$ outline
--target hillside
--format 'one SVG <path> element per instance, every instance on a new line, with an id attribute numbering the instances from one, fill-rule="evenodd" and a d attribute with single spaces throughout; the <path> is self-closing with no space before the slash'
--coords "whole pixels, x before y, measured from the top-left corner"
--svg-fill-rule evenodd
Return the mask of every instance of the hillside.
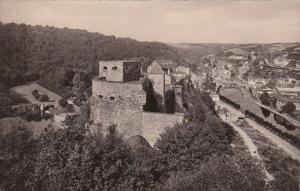
<path id="1" fill-rule="evenodd" d="M 171 59 L 180 63 L 182 61 L 176 49 L 165 44 L 157 42 L 141 42 L 127 38 L 118 38 L 114 36 L 108 36 L 97 33 L 92 33 L 82 30 L 69 29 L 65 28 L 61 29 L 53 27 L 33 26 L 22 24 L 4 24 L 0 22 L 0 88 L 12 86 L 27 81 L 39 80 L 43 83 L 49 83 L 45 85 L 57 88 L 57 82 L 60 74 L 69 69 L 84 71 L 92 76 L 97 74 L 98 60 L 124 59 L 136 57 L 143 57 L 146 63 L 154 59 Z"/>

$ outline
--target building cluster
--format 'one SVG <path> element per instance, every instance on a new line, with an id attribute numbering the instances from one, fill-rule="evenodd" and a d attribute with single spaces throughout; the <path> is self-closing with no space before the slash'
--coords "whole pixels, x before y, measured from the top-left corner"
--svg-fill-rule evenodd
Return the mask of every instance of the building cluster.
<path id="1" fill-rule="evenodd" d="M 258 68 L 256 69 L 264 70 L 265 67 L 272 66 L 268 68 L 274 68 L 274 71 L 281 72 L 282 68 L 290 64 L 290 60 L 286 54 L 282 56 L 278 56 L 271 60 L 264 59 L 260 57 L 253 51 L 247 57 L 240 55 L 229 55 L 226 59 L 235 64 L 229 64 L 223 65 L 218 63 L 217 66 L 211 69 L 212 75 L 213 80 L 223 87 L 230 87 L 230 83 L 225 82 L 236 81 L 231 77 L 237 78 L 251 88 L 251 92 L 258 100 L 262 93 L 267 92 L 271 96 L 275 97 L 277 101 L 276 106 L 279 111 L 281 110 L 282 106 L 290 102 L 296 105 L 296 114 L 300 112 L 300 80 L 293 78 L 289 77 L 271 78 L 266 78 L 265 76 L 253 75 L 247 75 L 253 65 Z M 299 61 L 296 61 L 296 67 Z M 247 76 L 247 78 L 243 77 Z"/>
<path id="2" fill-rule="evenodd" d="M 119 132 L 127 138 L 137 135 L 143 136 L 150 144 L 154 144 L 156 140 L 165 129 L 183 121 L 183 114 L 184 110 L 183 103 L 183 95 L 184 87 L 177 82 L 185 80 L 190 74 L 189 68 L 185 67 L 174 67 L 168 62 L 155 61 L 150 64 L 145 72 L 142 69 L 142 64 L 140 60 L 116 60 L 112 61 L 99 61 L 99 76 L 95 77 L 92 81 L 91 114 L 91 119 L 95 125 L 95 128 L 101 128 L 104 133 L 110 125 L 116 125 Z M 173 108 L 171 113 L 169 107 Z"/>

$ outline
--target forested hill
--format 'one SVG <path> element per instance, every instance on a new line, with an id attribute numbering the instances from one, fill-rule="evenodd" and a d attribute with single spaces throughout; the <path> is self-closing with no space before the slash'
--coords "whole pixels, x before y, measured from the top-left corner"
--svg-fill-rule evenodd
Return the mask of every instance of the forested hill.
<path id="1" fill-rule="evenodd" d="M 79 69 L 84 70 L 90 73 L 97 72 L 97 64 L 99 60 L 122 59 L 137 57 L 144 57 L 146 61 L 150 61 L 154 59 L 171 59 L 181 63 L 181 58 L 177 53 L 176 49 L 165 44 L 157 42 L 141 42 L 127 38 L 118 38 L 97 33 L 91 33 L 84 30 L 66 29 L 68 28 L 61 29 L 53 27 L 33 26 L 22 24 L 4 24 L 0 22 L 0 82 L 0 86 L 10 86 L 22 82 L 39 78 L 50 83 L 55 83 L 61 73 L 68 69 Z"/>

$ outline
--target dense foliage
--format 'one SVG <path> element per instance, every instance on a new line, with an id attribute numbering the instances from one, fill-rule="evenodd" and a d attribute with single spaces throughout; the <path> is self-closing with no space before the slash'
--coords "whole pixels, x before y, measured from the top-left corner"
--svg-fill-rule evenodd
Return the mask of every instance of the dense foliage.
<path id="1" fill-rule="evenodd" d="M 0 132 L 1 140 L 0 144 L 1 150 L 1 170 L 0 188 L 6 190 L 47 190 L 51 191 L 62 190 L 80 191 L 81 190 L 141 190 L 154 189 L 158 186 L 158 182 L 157 178 L 160 172 L 157 166 L 152 166 L 152 162 L 156 157 L 154 151 L 144 151 L 143 155 L 138 157 L 134 154 L 113 127 L 109 128 L 109 132 L 105 137 L 101 134 L 91 134 L 87 128 L 80 126 L 69 124 L 67 128 L 56 130 L 52 128 L 48 128 L 38 139 L 33 140 L 31 131 L 20 124 L 9 133 Z M 14 141 L 18 140 L 17 145 Z"/>
<path id="2" fill-rule="evenodd" d="M 284 113 L 291 114 L 296 110 L 296 105 L 294 103 L 290 102 L 286 103 L 283 107 L 282 105 L 282 110 Z"/>
<path id="3" fill-rule="evenodd" d="M 175 49 L 165 44 L 156 42 L 139 42 L 135 40 L 127 38 L 117 38 L 113 36 L 107 36 L 97 33 L 90 33 L 84 30 L 75 30 L 65 28 L 61 29 L 53 27 L 31 26 L 23 24 L 2 24 L 0 21 L 0 86 L 9 86 L 26 81 L 31 81 L 41 79 L 43 85 L 55 88 L 59 88 L 59 83 L 63 83 L 64 85 L 68 85 L 68 81 L 59 82 L 62 80 L 68 80 L 68 78 L 73 78 L 74 73 L 70 72 L 69 69 L 83 71 L 93 74 L 92 76 L 97 76 L 98 60 L 125 59 L 129 59 L 135 57 L 143 57 L 145 62 L 160 58 L 171 59 L 178 62 L 182 62 Z M 62 73 L 66 73 L 66 79 L 61 79 Z"/>
<path id="4" fill-rule="evenodd" d="M 300 139 L 297 137 L 286 132 L 284 132 L 278 128 L 276 127 L 271 123 L 265 120 L 254 113 L 251 112 L 247 110 L 246 109 L 245 113 L 247 116 L 253 119 L 258 123 L 262 125 L 264 127 L 270 130 L 275 133 L 280 137 L 284 139 L 292 144 L 298 148 L 300 148 Z"/>
<path id="5" fill-rule="evenodd" d="M 205 101 L 198 98 L 209 99 L 204 95 L 199 95 L 195 92 L 190 97 L 193 102 L 188 103 L 190 108 L 194 108 L 205 115 L 200 115 L 196 112 L 191 112 L 184 123 L 167 130 L 156 144 L 155 149 L 147 147 L 139 147 L 131 148 L 132 144 L 127 144 L 117 132 L 115 127 L 110 127 L 108 133 L 104 135 L 97 131 L 92 131 L 88 124 L 89 110 L 87 105 L 82 105 L 82 115 L 78 118 L 68 120 L 66 129 L 54 129 L 50 127 L 38 137 L 33 138 L 29 129 L 22 124 L 18 124 L 12 135 L 0 131 L 0 147 L 4 149 L 1 153 L 1 171 L 5 178 L 0 180 L 0 189 L 9 190 L 42 190 L 46 191 L 63 190 L 67 191 L 92 190 L 201 190 L 217 190 L 221 188 L 225 190 L 261 190 L 265 187 L 262 174 L 255 162 L 250 158 L 235 154 L 231 146 L 234 135 L 232 128 L 212 115 L 210 101 Z M 14 140 L 21 140 L 20 144 L 14 145 Z M 9 153 L 16 153 L 14 156 Z"/>
<path id="6" fill-rule="evenodd" d="M 232 106 L 237 109 L 240 109 L 242 107 L 237 103 L 224 96 L 220 95 L 219 94 L 220 100 L 221 100 Z"/>

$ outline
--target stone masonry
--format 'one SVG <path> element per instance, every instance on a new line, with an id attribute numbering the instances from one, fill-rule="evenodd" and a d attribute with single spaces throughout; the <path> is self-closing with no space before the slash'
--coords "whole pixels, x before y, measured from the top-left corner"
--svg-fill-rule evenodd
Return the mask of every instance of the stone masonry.
<path id="1" fill-rule="evenodd" d="M 146 93 L 143 89 L 143 79 L 141 78 L 140 61 L 118 61 L 99 61 L 99 76 L 93 79 L 92 82 L 91 112 L 91 119 L 94 124 L 98 124 L 102 127 L 102 131 L 105 133 L 108 126 L 111 125 L 116 125 L 118 130 L 124 137 L 126 139 L 132 136 L 139 135 L 143 136 L 153 145 L 156 139 L 159 138 L 159 134 L 163 132 L 166 127 L 170 127 L 177 123 L 183 122 L 183 114 L 174 114 L 154 113 L 144 112 L 143 107 L 146 103 Z M 154 119 L 156 124 L 151 125 Z"/>

